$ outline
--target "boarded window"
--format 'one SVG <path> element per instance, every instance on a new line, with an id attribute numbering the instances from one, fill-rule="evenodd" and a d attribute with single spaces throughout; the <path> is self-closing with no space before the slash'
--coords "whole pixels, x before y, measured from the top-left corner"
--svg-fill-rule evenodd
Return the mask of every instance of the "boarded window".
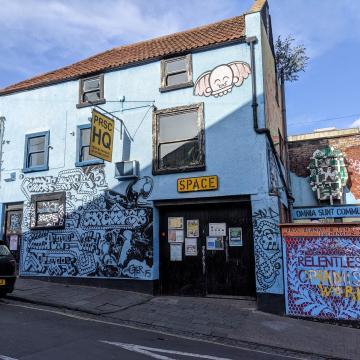
<path id="1" fill-rule="evenodd" d="M 31 198 L 30 228 L 33 229 L 56 228 L 63 228 L 65 224 L 65 192 L 57 192 L 57 193 L 34 195 Z"/>

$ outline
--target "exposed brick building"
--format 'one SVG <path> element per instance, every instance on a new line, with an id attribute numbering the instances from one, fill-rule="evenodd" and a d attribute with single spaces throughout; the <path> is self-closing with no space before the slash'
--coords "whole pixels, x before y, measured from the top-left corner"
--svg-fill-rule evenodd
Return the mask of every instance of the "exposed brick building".
<path id="1" fill-rule="evenodd" d="M 312 133 L 301 135 L 289 136 L 288 141 L 290 164 L 291 176 L 293 192 L 295 198 L 294 207 L 295 209 L 299 207 L 328 206 L 330 202 L 319 200 L 310 185 L 310 173 L 309 166 L 310 160 L 316 151 L 330 147 L 331 148 L 342 152 L 347 175 L 346 183 L 342 191 L 342 198 L 335 202 L 335 205 L 339 205 L 360 204 L 360 131 L 356 128 L 342 130 L 330 129 L 317 130 Z"/>

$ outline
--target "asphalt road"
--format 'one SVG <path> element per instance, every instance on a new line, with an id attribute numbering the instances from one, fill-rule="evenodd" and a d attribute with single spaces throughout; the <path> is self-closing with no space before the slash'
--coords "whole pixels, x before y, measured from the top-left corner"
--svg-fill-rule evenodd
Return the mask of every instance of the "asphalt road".
<path id="1" fill-rule="evenodd" d="M 298 357 L 278 355 L 247 349 L 233 347 L 155 332 L 138 329 L 110 323 L 97 318 L 90 318 L 85 315 L 63 312 L 53 309 L 7 301 L 0 301 L 0 359 L 5 360 L 21 359 L 32 360 L 70 360 L 74 359 L 99 360 L 108 359 L 141 360 L 160 359 L 164 360 L 185 359 L 204 359 L 217 360 L 240 359 L 294 359 Z"/>

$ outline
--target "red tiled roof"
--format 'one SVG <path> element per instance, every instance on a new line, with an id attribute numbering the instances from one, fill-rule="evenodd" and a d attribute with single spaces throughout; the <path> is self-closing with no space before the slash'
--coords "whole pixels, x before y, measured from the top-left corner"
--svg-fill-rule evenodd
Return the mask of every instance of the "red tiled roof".
<path id="1" fill-rule="evenodd" d="M 238 40 L 245 37 L 245 17 L 242 15 L 215 23 L 185 31 L 172 34 L 154 39 L 120 47 L 114 48 L 63 68 L 37 76 L 33 78 L 14 84 L 0 90 L 0 95 L 21 91 L 79 78 L 89 75 L 122 67 L 128 65 L 160 58 L 164 56 L 186 52 L 196 49 L 233 41 Z"/>

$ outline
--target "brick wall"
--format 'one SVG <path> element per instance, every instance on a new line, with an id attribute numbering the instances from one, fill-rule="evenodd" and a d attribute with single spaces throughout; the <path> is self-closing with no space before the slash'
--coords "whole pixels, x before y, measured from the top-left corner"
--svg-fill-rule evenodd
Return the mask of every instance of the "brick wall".
<path id="1" fill-rule="evenodd" d="M 331 146 L 342 151 L 345 157 L 346 161 L 349 179 L 347 184 L 351 192 L 352 192 L 356 199 L 360 199 L 360 134 L 355 135 L 330 138 L 324 138 L 308 140 L 289 142 L 288 145 L 289 149 L 290 169 L 295 174 L 300 177 L 305 177 L 309 176 L 309 171 L 307 168 L 310 158 L 315 150 L 322 148 L 326 146 Z"/>

